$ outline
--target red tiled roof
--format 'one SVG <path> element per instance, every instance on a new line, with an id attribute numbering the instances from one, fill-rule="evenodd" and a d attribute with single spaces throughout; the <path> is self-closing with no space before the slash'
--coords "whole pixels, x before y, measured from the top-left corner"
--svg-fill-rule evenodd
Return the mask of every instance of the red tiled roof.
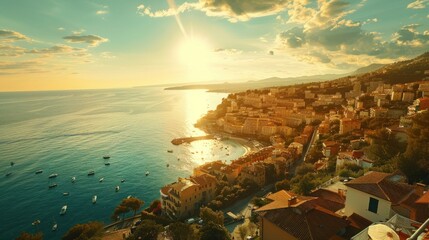
<path id="1" fill-rule="evenodd" d="M 369 194 L 391 202 L 393 204 L 397 204 L 405 199 L 413 192 L 413 188 L 411 185 L 393 180 L 394 175 L 386 173 L 376 172 L 371 172 L 366 175 L 355 179 L 347 183 L 346 182 L 346 186 Z"/>
<path id="2" fill-rule="evenodd" d="M 319 206 L 312 201 L 314 200 L 309 200 L 299 205 L 300 206 L 278 209 L 270 210 L 260 213 L 264 220 L 269 221 L 284 231 L 292 235 L 298 239 L 306 239 L 310 240 L 317 239 L 329 239 L 333 237 L 348 225 L 347 221 L 334 213 Z"/>
<path id="3" fill-rule="evenodd" d="M 366 228 L 372 224 L 373 223 L 369 220 L 355 213 L 354 213 L 347 218 L 350 222 L 352 227 L 354 227 L 359 230 L 362 230 Z"/>
<path id="4" fill-rule="evenodd" d="M 429 191 L 428 191 L 416 201 L 416 203 L 421 204 L 429 204 Z"/>

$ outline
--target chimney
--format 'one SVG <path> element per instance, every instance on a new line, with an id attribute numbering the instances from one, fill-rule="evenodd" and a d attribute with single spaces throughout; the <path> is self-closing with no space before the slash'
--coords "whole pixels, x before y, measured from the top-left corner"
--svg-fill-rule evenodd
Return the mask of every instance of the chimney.
<path id="1" fill-rule="evenodd" d="M 414 188 L 417 195 L 422 196 L 424 193 L 426 186 L 426 185 L 421 183 L 417 183 Z"/>
<path id="2" fill-rule="evenodd" d="M 291 205 L 293 205 L 297 203 L 297 197 L 295 196 L 292 197 L 288 199 L 288 203 L 289 207 Z"/>

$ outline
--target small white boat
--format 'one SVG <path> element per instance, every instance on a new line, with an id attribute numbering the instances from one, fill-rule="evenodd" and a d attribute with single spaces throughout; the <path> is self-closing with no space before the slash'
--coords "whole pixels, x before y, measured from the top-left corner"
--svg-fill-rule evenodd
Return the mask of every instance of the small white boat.
<path id="1" fill-rule="evenodd" d="M 66 214 L 67 209 L 67 205 L 64 205 L 61 209 L 60 213 L 58 214 L 62 215 Z"/>
<path id="2" fill-rule="evenodd" d="M 128 195 L 127 198 L 128 199 L 132 197 L 132 195 Z"/>
<path id="3" fill-rule="evenodd" d="M 41 170 L 38 170 L 34 173 L 36 174 L 40 174 L 44 171 L 40 169 Z"/>
<path id="4" fill-rule="evenodd" d="M 59 185 L 57 183 L 53 183 L 48 186 L 49 189 L 57 187 Z"/>
<path id="5" fill-rule="evenodd" d="M 68 196 L 69 194 L 69 192 L 65 192 L 64 191 L 63 196 Z"/>
<path id="6" fill-rule="evenodd" d="M 91 176 L 95 174 L 95 171 L 90 171 L 89 173 L 88 171 L 88 176 Z"/>
<path id="7" fill-rule="evenodd" d="M 54 218 L 53 220 L 53 225 L 51 229 L 53 230 L 51 231 L 56 231 L 58 227 L 58 225 L 55 220 Z"/>
<path id="8" fill-rule="evenodd" d="M 150 174 L 149 171 L 146 171 L 145 175 L 148 176 Z"/>
<path id="9" fill-rule="evenodd" d="M 116 186 L 115 189 L 116 192 L 118 192 L 120 188 L 119 186 Z"/>
<path id="10" fill-rule="evenodd" d="M 92 203 L 95 204 L 97 200 L 97 195 L 94 195 L 92 199 Z"/>
<path id="11" fill-rule="evenodd" d="M 125 179 L 123 179 L 122 178 L 121 183 L 124 183 L 125 181 Z"/>
<path id="12" fill-rule="evenodd" d="M 103 177 L 99 179 L 99 182 L 103 182 L 104 181 L 104 177 Z"/>
<path id="13" fill-rule="evenodd" d="M 38 220 L 36 220 L 33 222 L 32 223 L 33 226 L 35 226 L 41 223 L 41 221 L 37 219 Z"/>
<path id="14" fill-rule="evenodd" d="M 110 156 L 109 155 L 105 155 L 104 154 L 103 159 L 110 159 Z"/>
<path id="15" fill-rule="evenodd" d="M 73 176 L 71 180 L 73 184 L 76 180 L 76 177 Z"/>
<path id="16" fill-rule="evenodd" d="M 56 173 L 54 173 L 48 176 L 50 177 L 47 178 L 55 178 L 59 175 Z"/>

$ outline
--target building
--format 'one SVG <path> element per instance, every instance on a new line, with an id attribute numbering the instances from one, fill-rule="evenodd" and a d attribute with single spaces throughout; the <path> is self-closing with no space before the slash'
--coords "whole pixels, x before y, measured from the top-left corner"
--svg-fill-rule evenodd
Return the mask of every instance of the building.
<path id="1" fill-rule="evenodd" d="M 340 120 L 340 128 L 339 132 L 340 134 L 344 134 L 350 132 L 354 130 L 362 128 L 361 127 L 361 121 L 357 119 L 352 119 L 344 118 Z"/>
<path id="2" fill-rule="evenodd" d="M 265 185 L 266 181 L 265 168 L 264 163 L 260 162 L 257 162 L 243 168 L 239 175 L 239 181 L 242 182 L 246 179 L 248 179 L 254 182 L 259 186 L 261 187 Z"/>
<path id="3" fill-rule="evenodd" d="M 323 143 L 323 147 L 322 151 L 324 155 L 324 156 L 329 158 L 330 156 L 334 156 L 338 154 L 340 148 L 340 144 L 338 142 L 334 141 L 324 141 Z"/>
<path id="4" fill-rule="evenodd" d="M 405 183 L 403 176 L 399 175 L 377 172 L 370 172 L 345 184 L 347 185 L 347 193 L 345 207 L 345 215 L 349 216 L 355 213 L 373 222 L 386 221 L 397 213 L 415 220 L 425 219 L 429 218 L 429 210 L 428 206 L 421 206 L 417 201 L 423 194 L 423 187 L 418 185 L 414 186 Z"/>
<path id="5" fill-rule="evenodd" d="M 262 240 L 275 240 L 304 239 L 308 240 L 319 239 L 346 239 L 347 228 L 349 225 L 349 221 L 334 213 L 344 205 L 333 201 L 319 197 L 306 197 L 297 195 L 283 190 L 267 196 L 268 200 L 273 201 L 255 211 L 260 217 L 260 235 Z"/>
<path id="6" fill-rule="evenodd" d="M 214 176 L 207 174 L 203 174 L 198 176 L 194 176 L 189 178 L 178 178 L 178 181 L 165 186 L 160 190 L 163 212 L 169 217 L 173 219 L 181 219 L 188 218 L 197 214 L 198 214 L 200 207 L 208 203 L 215 198 L 215 196 L 217 181 Z"/>

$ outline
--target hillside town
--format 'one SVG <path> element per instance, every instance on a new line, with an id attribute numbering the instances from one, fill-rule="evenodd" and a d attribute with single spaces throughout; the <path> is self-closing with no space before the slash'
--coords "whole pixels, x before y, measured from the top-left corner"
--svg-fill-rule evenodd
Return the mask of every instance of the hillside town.
<path id="1" fill-rule="evenodd" d="M 189 178 L 181 178 L 161 189 L 163 213 L 173 219 L 188 219 L 196 216 L 201 206 L 208 206 L 216 210 L 221 209 L 231 203 L 231 199 L 240 198 L 241 191 L 249 190 L 249 184 L 261 189 L 277 181 L 275 191 L 263 197 L 264 204 L 253 209 L 252 214 L 257 217 L 258 230 L 250 233 L 247 239 L 368 239 L 368 231 L 379 225 L 386 226 L 402 239 L 409 237 L 429 218 L 429 194 L 423 178 L 410 181 L 407 172 L 386 163 L 387 159 L 374 150 L 383 134 L 399 145 L 409 142 L 409 132 L 416 123 L 413 119 L 418 115 L 426 112 L 429 107 L 429 82 L 422 81 L 399 84 L 389 84 L 380 79 L 365 82 L 359 81 L 356 76 L 333 81 L 248 91 L 228 95 L 215 111 L 209 112 L 198 124 L 208 132 L 226 137 L 232 136 L 244 138 L 256 145 L 253 152 L 229 163 L 220 160 L 197 167 Z M 224 195 L 227 186 L 238 186 L 234 194 Z M 301 186 L 303 179 L 313 175 L 308 186 Z M 311 166 L 303 176 L 297 172 L 304 166 Z M 291 185 L 285 188 L 277 187 L 286 181 Z M 302 178 L 294 184 L 294 177 Z M 429 78 L 429 69 L 423 72 Z"/>

